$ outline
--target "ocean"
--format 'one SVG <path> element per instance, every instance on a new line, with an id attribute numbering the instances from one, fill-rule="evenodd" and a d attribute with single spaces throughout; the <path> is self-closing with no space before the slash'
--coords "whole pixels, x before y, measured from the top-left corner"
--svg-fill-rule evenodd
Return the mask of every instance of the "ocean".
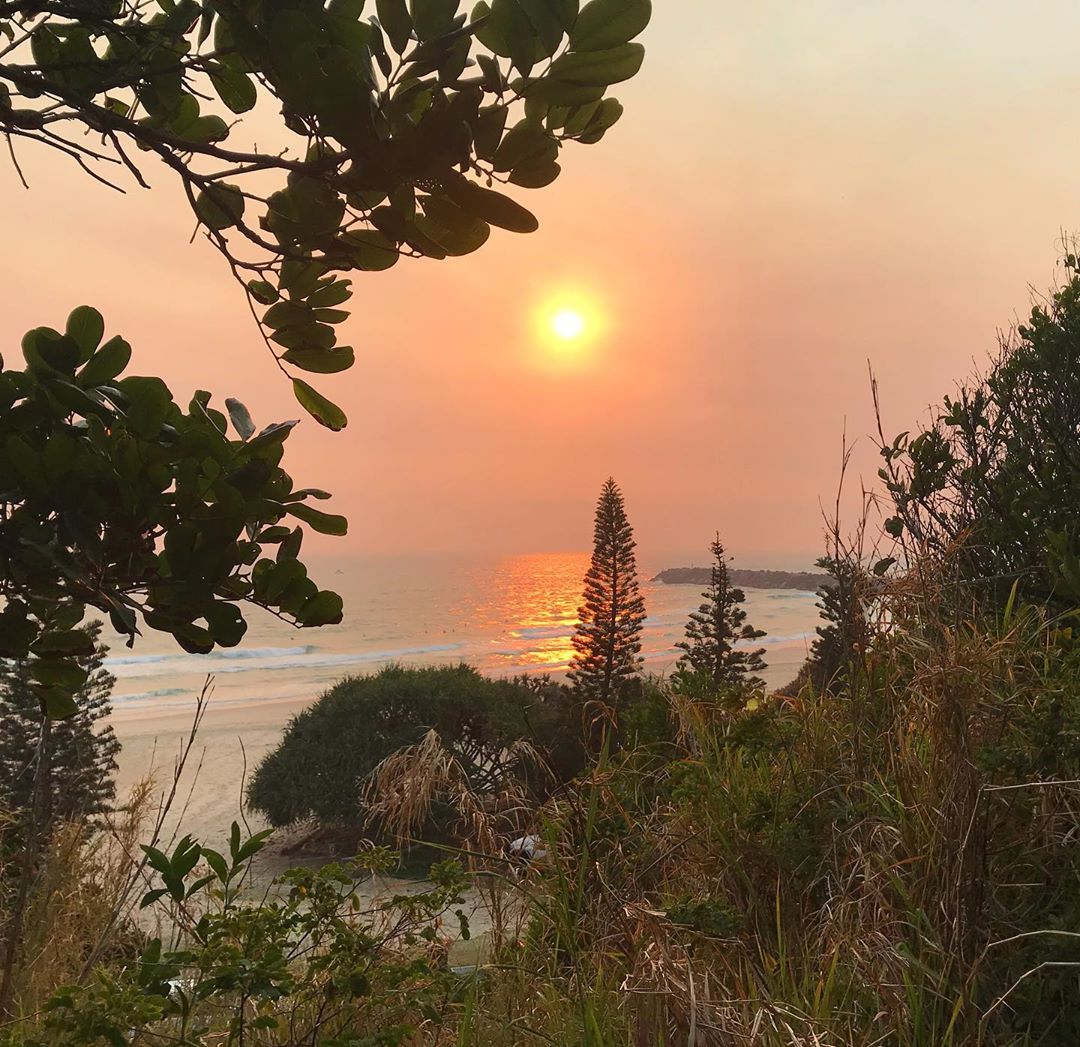
<path id="1" fill-rule="evenodd" d="M 372 672 L 387 664 L 441 664 L 467 662 L 488 675 L 566 671 L 572 652 L 570 644 L 589 556 L 586 552 L 485 556 L 353 556 L 309 561 L 310 574 L 322 586 L 342 593 L 346 615 L 342 625 L 298 630 L 257 609 L 245 613 L 250 626 L 241 646 L 204 655 L 187 655 L 167 636 L 147 630 L 129 650 L 119 637 L 106 637 L 112 648 L 106 665 L 118 680 L 112 697 L 117 707 L 189 708 L 208 674 L 215 676 L 214 706 L 235 702 L 312 699 L 344 675 Z M 768 662 L 767 683 L 778 687 L 792 678 L 807 653 L 819 617 L 813 592 L 746 589 L 748 621 L 768 634 L 761 642 Z M 649 671 L 663 673 L 674 666 L 688 613 L 700 603 L 699 587 L 641 581 L 647 611 L 642 650 Z M 640 565 L 643 579 L 674 563 Z"/>

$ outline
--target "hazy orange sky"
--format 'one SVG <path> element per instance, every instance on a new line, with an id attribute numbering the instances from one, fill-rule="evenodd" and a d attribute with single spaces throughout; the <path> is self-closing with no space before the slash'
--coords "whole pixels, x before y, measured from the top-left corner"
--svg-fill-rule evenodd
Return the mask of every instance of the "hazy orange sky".
<path id="1" fill-rule="evenodd" d="M 328 487 L 351 522 L 350 536 L 326 547 L 371 552 L 575 549 L 588 545 L 595 494 L 609 472 L 621 482 L 643 554 L 652 561 L 706 547 L 716 527 L 743 567 L 808 564 L 820 549 L 820 498 L 832 499 L 843 431 L 861 440 L 857 466 L 869 478 L 874 473 L 866 360 L 879 375 L 889 431 L 905 429 L 994 346 L 995 332 L 1026 311 L 1029 291 L 1052 281 L 1060 231 L 1079 228 L 1080 6 L 1064 2 L 722 2 L 658 0 L 638 79 L 615 89 L 627 115 L 599 146 L 565 149 L 564 175 L 549 189 L 519 194 L 542 220 L 532 237 L 497 232 L 477 255 L 439 263 L 405 259 L 389 273 L 359 275 L 344 342 L 357 347 L 357 367 L 319 383 L 350 415 L 349 429 L 335 436 L 306 420 L 290 441 L 287 465 L 301 484 Z M 259 424 L 299 414 L 260 342 L 240 293 L 212 249 L 189 241 L 192 223 L 177 184 L 163 168 L 150 168 L 155 190 L 119 196 L 89 181 L 61 156 L 23 146 L 19 155 L 33 189 L 21 191 L 5 158 L 0 160 L 5 248 L 2 262 L 4 356 L 11 357 L 25 328 L 61 324 L 69 308 L 87 301 L 134 344 L 134 373 L 161 373 L 180 396 L 197 386 L 245 400 Z M 534 330 L 534 312 L 563 293 L 579 297 L 605 321 L 576 367 L 551 367 Z"/>

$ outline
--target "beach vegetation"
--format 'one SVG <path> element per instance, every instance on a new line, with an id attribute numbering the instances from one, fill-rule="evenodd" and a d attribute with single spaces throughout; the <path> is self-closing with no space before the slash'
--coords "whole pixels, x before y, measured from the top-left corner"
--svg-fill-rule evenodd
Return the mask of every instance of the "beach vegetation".
<path id="1" fill-rule="evenodd" d="M 132 347 L 120 336 L 106 338 L 103 318 L 90 307 L 71 312 L 62 331 L 42 326 L 27 333 L 22 345 L 23 369 L 9 365 L 0 374 L 0 574 L 0 657 L 25 661 L 29 688 L 50 720 L 75 714 L 75 695 L 90 673 L 81 661 L 94 655 L 93 636 L 77 627 L 89 608 L 103 614 L 130 645 L 144 627 L 168 633 L 189 653 L 237 646 L 246 633 L 243 605 L 258 605 L 297 625 L 311 627 L 341 621 L 342 599 L 311 580 L 299 556 L 305 528 L 332 534 L 345 534 L 346 519 L 315 509 L 312 502 L 328 497 L 324 491 L 297 487 L 280 462 L 295 421 L 256 427 L 244 405 L 231 400 L 219 411 L 202 390 L 181 406 L 161 379 L 128 373 Z"/>
<path id="2" fill-rule="evenodd" d="M 882 479 L 895 507 L 885 526 L 912 562 L 926 549 L 941 557 L 956 549 L 951 559 L 962 572 L 974 597 L 1003 608 L 1015 590 L 1026 598 L 1070 611 L 1080 597 L 1076 493 L 1080 485 L 1080 260 L 1071 252 L 1064 257 L 1065 283 L 1036 301 L 1027 321 L 1003 336 L 987 372 L 970 379 L 934 407 L 928 425 L 881 441 Z"/>
<path id="3" fill-rule="evenodd" d="M 338 829 L 353 844 L 366 831 L 378 835 L 378 825 L 371 824 L 370 781 L 384 763 L 402 749 L 420 744 L 429 734 L 449 753 L 470 792 L 492 800 L 513 786 L 540 798 L 550 790 L 552 777 L 569 777 L 581 767 L 582 755 L 565 689 L 559 685 L 482 677 L 472 666 L 421 667 L 388 667 L 372 675 L 346 677 L 292 718 L 278 747 L 265 756 L 255 769 L 247 791 L 247 803 L 276 827 L 293 826 L 311 822 L 324 829 Z M 445 840 L 452 836 L 458 815 L 451 806 L 436 802 L 412 831 L 417 838 Z"/>

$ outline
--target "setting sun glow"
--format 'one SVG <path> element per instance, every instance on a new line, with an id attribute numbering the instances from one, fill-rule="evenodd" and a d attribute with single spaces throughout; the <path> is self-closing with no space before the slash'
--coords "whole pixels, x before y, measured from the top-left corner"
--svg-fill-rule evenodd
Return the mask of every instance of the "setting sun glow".
<path id="1" fill-rule="evenodd" d="M 610 328 L 610 308 L 601 291 L 583 281 L 567 281 L 564 285 L 544 288 L 536 297 L 535 305 L 528 315 L 529 348 L 527 356 L 532 367 L 550 374 L 567 375 L 581 373 L 598 365 Z"/>
<path id="2" fill-rule="evenodd" d="M 575 339 L 581 335 L 585 328 L 585 319 L 581 313 L 572 309 L 561 309 L 552 316 L 551 326 L 554 333 L 560 338 L 567 341 Z"/>

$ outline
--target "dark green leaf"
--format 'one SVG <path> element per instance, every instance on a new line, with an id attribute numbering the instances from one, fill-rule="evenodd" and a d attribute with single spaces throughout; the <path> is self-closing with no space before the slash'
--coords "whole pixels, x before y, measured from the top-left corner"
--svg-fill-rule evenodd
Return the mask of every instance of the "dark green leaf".
<path id="1" fill-rule="evenodd" d="M 245 634 L 247 626 L 238 607 L 231 603 L 219 601 L 215 601 L 207 610 L 205 615 L 211 635 L 217 644 L 224 647 L 232 647 L 237 645 Z"/>
<path id="2" fill-rule="evenodd" d="M 78 710 L 72 694 L 63 687 L 37 687 L 37 694 L 44 707 L 46 715 L 52 720 L 63 720 L 74 716 Z"/>
<path id="3" fill-rule="evenodd" d="M 411 36 L 413 26 L 405 0 L 376 0 L 376 8 L 380 24 L 385 32 L 393 48 L 399 55 L 403 53 Z"/>
<path id="4" fill-rule="evenodd" d="M 302 502 L 286 504 L 286 511 L 306 523 L 320 533 L 341 536 L 347 535 L 348 523 L 344 516 L 324 513 Z"/>
<path id="5" fill-rule="evenodd" d="M 31 650 L 40 657 L 51 655 L 78 657 L 88 657 L 94 654 L 93 640 L 87 632 L 77 629 L 71 630 L 54 630 L 43 633 L 31 646 Z"/>
<path id="6" fill-rule="evenodd" d="M 275 332 L 271 337 L 273 341 L 287 349 L 329 349 L 336 343 L 336 335 L 332 327 L 317 323 L 313 320 L 307 324 L 289 327 Z"/>
<path id="7" fill-rule="evenodd" d="M 72 412 L 87 417 L 95 416 L 105 421 L 110 420 L 112 416 L 110 411 L 99 402 L 78 386 L 60 379 L 54 379 L 49 385 L 50 392 L 60 404 Z"/>
<path id="8" fill-rule="evenodd" d="M 355 268 L 366 271 L 383 271 L 393 266 L 399 259 L 399 252 L 395 245 L 383 233 L 373 230 L 362 230 L 346 233 L 338 238 L 337 243 L 346 253 L 350 262 Z"/>
<path id="9" fill-rule="evenodd" d="M 474 147 L 479 158 L 491 160 L 499 146 L 505 126 L 508 110 L 506 106 L 499 105 L 481 110 L 473 126 L 474 138 Z"/>
<path id="10" fill-rule="evenodd" d="M 527 76 L 540 55 L 542 50 L 536 29 L 519 0 L 493 0 L 487 21 L 475 31 L 477 39 L 496 54 L 510 58 L 514 66 L 523 75 Z M 478 4 L 473 13 L 474 22 L 484 15 L 487 5 Z"/>
<path id="11" fill-rule="evenodd" d="M 122 337 L 114 336 L 92 355 L 78 374 L 77 381 L 82 387 L 92 387 L 109 382 L 121 374 L 127 366 L 131 357 L 131 347 Z"/>
<path id="12" fill-rule="evenodd" d="M 74 693 L 86 682 L 88 671 L 72 659 L 37 658 L 29 662 L 29 673 L 36 682 Z"/>
<path id="13" fill-rule="evenodd" d="M 219 230 L 234 226 L 239 223 L 243 216 L 245 208 L 245 199 L 239 187 L 226 183 L 213 183 L 197 196 L 195 208 L 199 219 L 212 229 Z"/>
<path id="14" fill-rule="evenodd" d="M 205 144 L 222 141 L 228 137 L 228 126 L 223 119 L 215 115 L 200 116 L 186 127 L 182 133 L 189 140 Z"/>
<path id="15" fill-rule="evenodd" d="M 217 876 L 219 880 L 222 884 L 227 884 L 230 880 L 228 869 L 228 865 L 224 857 L 218 852 L 209 848 L 202 848 L 202 856 L 207 863 Z"/>
<path id="16" fill-rule="evenodd" d="M 245 73 L 220 63 L 215 63 L 210 72 L 210 78 L 220 98 L 231 111 L 238 114 L 246 112 L 253 108 L 257 99 L 256 85 Z"/>
<path id="17" fill-rule="evenodd" d="M 343 617 L 343 602 L 339 595 L 331 591 L 323 590 L 307 601 L 300 609 L 297 615 L 298 620 L 305 626 L 314 627 L 340 623 Z"/>
<path id="18" fill-rule="evenodd" d="M 271 305 L 279 300 L 280 295 L 275 287 L 266 281 L 258 280 L 251 280 L 247 285 L 248 290 L 255 299 L 262 304 L 267 305 Z"/>
<path id="19" fill-rule="evenodd" d="M 282 354 L 282 359 L 303 370 L 314 373 L 336 373 L 349 369 L 354 364 L 354 350 L 350 347 L 339 347 L 335 349 L 291 349 Z"/>
<path id="20" fill-rule="evenodd" d="M 320 308 L 334 306 L 344 303 L 351 297 L 350 280 L 336 279 L 333 282 L 320 287 L 307 297 L 307 304 L 314 308 Z"/>
<path id="21" fill-rule="evenodd" d="M 104 320 L 97 310 L 89 306 L 79 306 L 68 316 L 65 333 L 78 345 L 80 356 L 79 363 L 87 361 L 97 348 L 104 333 Z"/>
<path id="22" fill-rule="evenodd" d="M 632 40 L 646 28 L 651 16 L 651 0 L 592 0 L 581 9 L 571 32 L 571 45 L 575 51 L 599 51 L 616 47 Z"/>
<path id="23" fill-rule="evenodd" d="M 644 48 L 639 44 L 627 43 L 609 50 L 567 53 L 555 60 L 549 74 L 552 79 L 570 84 L 588 87 L 605 87 L 631 78 L 639 71 L 644 57 Z"/>
<path id="24" fill-rule="evenodd" d="M 552 135 L 529 124 L 519 123 L 505 135 L 493 159 L 493 166 L 496 171 L 509 171 L 523 164 L 531 162 L 552 162 L 558 154 L 558 145 Z"/>
<path id="25" fill-rule="evenodd" d="M 462 208 L 489 223 L 516 232 L 527 233 L 535 231 L 538 227 L 538 221 L 529 211 L 506 196 L 462 179 L 449 184 L 447 190 L 452 199 Z"/>
<path id="26" fill-rule="evenodd" d="M 73 339 L 47 327 L 39 327 L 27 332 L 22 339 L 22 350 L 29 370 L 40 373 L 58 372 L 64 374 L 70 374 L 79 363 L 81 352 L 78 345 Z"/>
<path id="27" fill-rule="evenodd" d="M 556 52 L 563 40 L 565 27 L 559 10 L 557 0 L 517 0 L 519 7 L 523 10 L 535 33 L 539 45 L 536 51 L 537 60 L 548 58 Z"/>
<path id="28" fill-rule="evenodd" d="M 155 377 L 129 376 L 117 383 L 117 387 L 129 401 L 125 411 L 129 426 L 141 437 L 150 438 L 158 434 L 173 404 L 171 393 L 163 381 Z"/>
<path id="29" fill-rule="evenodd" d="M 307 304 L 290 301 L 280 301 L 269 308 L 263 317 L 263 323 L 276 330 L 298 325 L 311 323 L 313 319 L 312 310 Z"/>
<path id="30" fill-rule="evenodd" d="M 300 404 L 316 421 L 334 431 L 339 431 L 347 427 L 347 417 L 341 409 L 305 382 L 299 379 L 293 379 L 294 395 Z"/>
<path id="31" fill-rule="evenodd" d="M 410 0 L 409 7 L 413 24 L 420 40 L 425 41 L 434 39 L 447 33 L 451 30 L 460 0 Z"/>
<path id="32" fill-rule="evenodd" d="M 542 188 L 552 183 L 562 171 L 558 162 L 550 161 L 548 162 L 528 162 L 514 168 L 510 175 L 510 181 L 515 184 L 527 188 Z"/>

